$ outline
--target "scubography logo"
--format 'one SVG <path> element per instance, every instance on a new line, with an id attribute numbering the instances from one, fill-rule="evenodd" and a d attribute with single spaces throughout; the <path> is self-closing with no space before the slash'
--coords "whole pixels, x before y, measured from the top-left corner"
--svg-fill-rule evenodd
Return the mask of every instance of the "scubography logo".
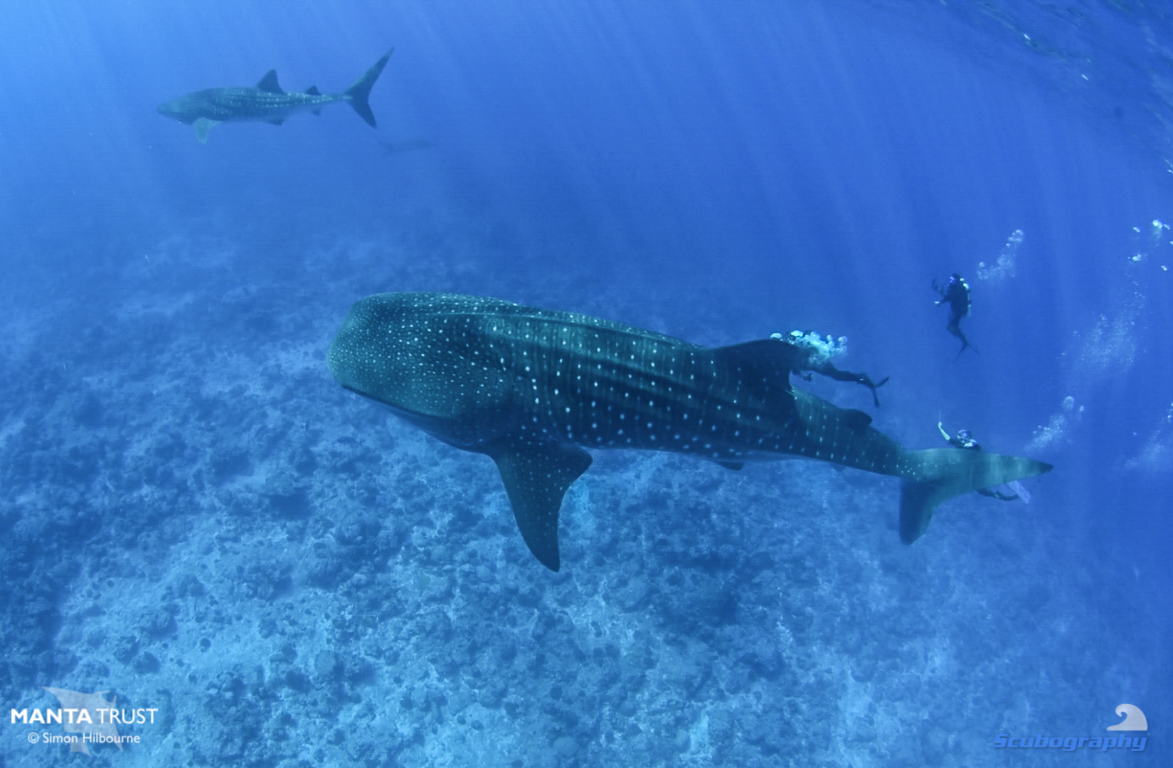
<path id="1" fill-rule="evenodd" d="M 1125 750 L 1135 752 L 1143 752 L 1147 745 L 1147 736 L 1067 737 L 1055 737 L 1038 734 L 1027 737 L 1011 737 L 1007 734 L 997 734 L 992 745 L 996 748 L 1025 749 L 1057 749 L 1068 752 L 1078 749 L 1091 749 L 1105 752 L 1111 749 Z M 1115 710 L 1116 715 L 1125 717 L 1123 721 L 1107 727 L 1108 731 L 1140 732 L 1148 730 L 1147 719 L 1139 708 L 1131 704 L 1119 704 Z"/>

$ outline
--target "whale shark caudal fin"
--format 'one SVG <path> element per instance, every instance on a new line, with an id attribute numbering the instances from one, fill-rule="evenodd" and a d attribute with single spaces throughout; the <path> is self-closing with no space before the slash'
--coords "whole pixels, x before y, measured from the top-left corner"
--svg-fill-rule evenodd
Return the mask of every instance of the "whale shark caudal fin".
<path id="1" fill-rule="evenodd" d="M 942 448 L 908 452 L 906 458 L 915 477 L 907 477 L 902 481 L 900 508 L 900 536 L 904 543 L 911 544 L 926 531 L 935 509 L 941 502 L 958 495 L 1045 473 L 1052 469 L 1052 465 L 1027 458 L 952 448 Z"/>
<path id="2" fill-rule="evenodd" d="M 522 536 L 534 556 L 549 569 L 556 572 L 560 569 L 558 530 L 559 511 L 567 489 L 591 464 L 592 458 L 584 449 L 573 446 L 553 443 L 532 443 L 509 439 L 484 451 L 496 462 Z"/>
<path id="3" fill-rule="evenodd" d="M 345 99 L 366 123 L 372 127 L 376 127 L 376 120 L 368 102 L 370 90 L 380 75 L 393 52 L 394 47 L 382 57 L 355 83 L 343 93 Z"/>

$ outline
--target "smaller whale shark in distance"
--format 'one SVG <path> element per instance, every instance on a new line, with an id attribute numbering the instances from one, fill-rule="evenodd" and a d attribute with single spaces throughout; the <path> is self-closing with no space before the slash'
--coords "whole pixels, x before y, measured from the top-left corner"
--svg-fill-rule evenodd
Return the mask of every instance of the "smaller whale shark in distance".
<path id="1" fill-rule="evenodd" d="M 1048 472 L 1052 465 L 1026 458 L 951 448 L 910 451 L 871 426 L 871 418 L 861 411 L 841 408 L 790 384 L 794 347 L 771 338 L 718 348 L 706 348 L 646 330 L 579 314 L 538 309 L 490 298 L 434 293 L 393 293 L 370 296 L 355 303 L 328 351 L 328 366 L 340 385 L 390 407 L 396 414 L 451 446 L 488 455 L 496 462 L 522 536 L 536 558 L 549 569 L 559 571 L 558 516 L 565 491 L 593 462 L 586 449 L 625 448 L 666 451 L 696 456 L 739 470 L 746 461 L 778 460 L 793 455 L 901 478 L 900 536 L 908 544 L 923 535 L 937 505 L 957 495 Z"/>
<path id="2" fill-rule="evenodd" d="M 162 115 L 193 126 L 198 140 L 206 144 L 209 130 L 222 122 L 265 122 L 279 126 L 289 117 L 306 111 L 318 116 L 323 106 L 338 102 L 344 102 L 350 105 L 368 125 L 376 128 L 376 120 L 368 102 L 369 94 L 394 50 L 393 48 L 383 56 L 351 87 L 339 94 L 323 94 L 313 85 L 303 93 L 283 91 L 278 83 L 276 70 L 268 71 L 255 87 L 212 88 L 193 92 L 158 106 L 157 111 Z"/>

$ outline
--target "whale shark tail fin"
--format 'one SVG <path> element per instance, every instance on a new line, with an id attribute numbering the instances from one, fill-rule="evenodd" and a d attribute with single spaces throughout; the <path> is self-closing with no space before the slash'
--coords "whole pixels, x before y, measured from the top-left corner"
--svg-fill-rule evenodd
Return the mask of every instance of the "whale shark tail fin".
<path id="1" fill-rule="evenodd" d="M 376 127 L 376 120 L 368 102 L 371 89 L 383 70 L 393 52 L 393 47 L 371 67 L 360 79 L 344 92 L 343 97 L 370 127 Z"/>
<path id="2" fill-rule="evenodd" d="M 945 500 L 966 493 L 1046 473 L 1052 469 L 1053 465 L 1027 458 L 952 448 L 943 448 L 909 452 L 908 458 L 912 475 L 902 480 L 900 510 L 900 536 L 904 543 L 911 544 L 926 531 L 936 507 Z"/>

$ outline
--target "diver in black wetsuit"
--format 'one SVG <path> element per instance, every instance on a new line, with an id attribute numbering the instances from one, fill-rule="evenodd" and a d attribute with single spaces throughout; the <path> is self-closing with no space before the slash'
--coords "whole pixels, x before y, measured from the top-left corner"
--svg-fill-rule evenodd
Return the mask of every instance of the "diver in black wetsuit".
<path id="1" fill-rule="evenodd" d="M 880 406 L 876 390 L 888 381 L 889 376 L 876 383 L 866 374 L 844 371 L 837 368 L 830 362 L 831 357 L 842 352 L 843 346 L 829 337 L 825 340 L 814 332 L 803 332 L 795 330 L 784 336 L 778 333 L 772 334 L 771 338 L 786 344 L 791 351 L 790 367 L 792 372 L 810 380 L 812 371 L 839 381 L 846 381 L 859 383 L 871 389 L 876 408 Z"/>
<path id="2" fill-rule="evenodd" d="M 956 435 L 951 437 L 939 420 L 937 427 L 944 439 L 953 447 L 965 450 L 982 451 L 981 446 L 967 429 L 960 429 Z M 1021 498 L 1016 494 L 1007 494 L 997 491 L 983 488 L 976 491 L 978 494 L 1004 501 L 1012 501 Z"/>
<path id="3" fill-rule="evenodd" d="M 935 302 L 937 306 L 948 303 L 950 309 L 949 319 L 946 327 L 949 332 L 960 339 L 963 345 L 958 356 L 967 348 L 972 348 L 978 352 L 970 343 L 960 328 L 960 321 L 969 315 L 971 303 L 969 285 L 960 274 L 954 273 L 950 278 L 948 283 L 943 288 L 934 278 L 932 286 L 942 298 Z"/>

